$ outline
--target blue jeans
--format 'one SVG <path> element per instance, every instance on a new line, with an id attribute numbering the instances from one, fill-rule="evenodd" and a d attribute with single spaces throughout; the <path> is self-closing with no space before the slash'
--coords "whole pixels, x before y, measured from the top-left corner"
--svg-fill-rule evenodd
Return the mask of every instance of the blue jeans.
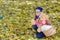
<path id="1" fill-rule="evenodd" d="M 44 32 L 37 32 L 37 27 L 38 29 L 37 25 L 32 25 L 33 29 L 36 30 L 36 37 L 38 38 L 42 38 L 46 36 L 42 33 Z"/>

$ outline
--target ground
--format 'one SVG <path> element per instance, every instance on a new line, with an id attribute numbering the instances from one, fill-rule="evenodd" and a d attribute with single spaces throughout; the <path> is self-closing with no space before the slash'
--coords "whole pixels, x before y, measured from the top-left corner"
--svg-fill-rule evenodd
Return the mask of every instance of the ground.
<path id="1" fill-rule="evenodd" d="M 0 0 L 0 40 L 60 40 L 60 0 L 28 0 L 30 1 L 22 0 Z M 32 29 L 31 20 L 34 16 L 35 14 L 35 9 L 37 6 L 41 6 L 44 10 L 42 11 L 49 16 L 49 20 L 53 26 L 57 27 L 57 33 L 54 35 L 50 37 L 45 37 L 41 39 L 36 38 L 35 32 L 36 31 Z"/>

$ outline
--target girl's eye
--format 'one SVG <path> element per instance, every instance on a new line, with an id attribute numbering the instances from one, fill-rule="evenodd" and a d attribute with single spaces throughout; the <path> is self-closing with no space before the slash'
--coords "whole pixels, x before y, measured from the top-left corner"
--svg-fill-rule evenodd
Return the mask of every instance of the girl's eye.
<path id="1" fill-rule="evenodd" d="M 41 12 L 37 12 L 35 13 L 39 13 Z"/>

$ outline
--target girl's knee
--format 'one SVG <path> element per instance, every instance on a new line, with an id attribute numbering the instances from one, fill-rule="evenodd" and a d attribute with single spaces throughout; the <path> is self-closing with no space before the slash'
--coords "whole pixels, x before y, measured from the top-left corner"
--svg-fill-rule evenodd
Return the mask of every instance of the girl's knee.
<path id="1" fill-rule="evenodd" d="M 36 30 L 37 30 L 38 26 L 37 28 L 37 25 L 32 25 L 33 29 Z"/>

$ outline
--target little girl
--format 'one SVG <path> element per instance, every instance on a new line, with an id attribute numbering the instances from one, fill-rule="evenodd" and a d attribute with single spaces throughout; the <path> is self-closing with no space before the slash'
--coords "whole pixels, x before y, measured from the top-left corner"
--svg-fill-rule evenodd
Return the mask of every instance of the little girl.
<path id="1" fill-rule="evenodd" d="M 37 38 L 41 38 L 45 37 L 44 33 L 43 32 L 39 32 L 37 31 L 38 27 L 36 24 L 37 19 L 39 19 L 39 16 L 43 9 L 42 7 L 37 7 L 35 13 L 36 11 L 35 16 L 31 21 L 32 27 L 35 31 L 36 29 L 36 36 Z"/>

